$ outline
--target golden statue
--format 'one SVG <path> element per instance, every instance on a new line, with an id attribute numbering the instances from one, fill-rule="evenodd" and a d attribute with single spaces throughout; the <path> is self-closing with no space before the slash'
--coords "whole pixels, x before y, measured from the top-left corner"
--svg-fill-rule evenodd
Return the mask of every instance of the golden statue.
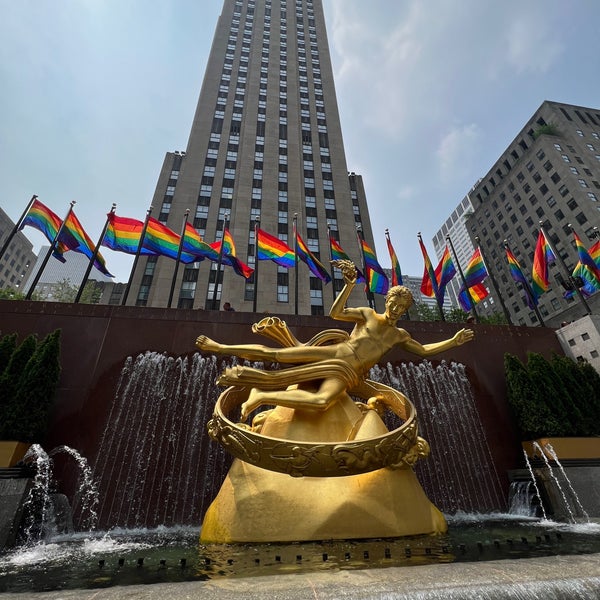
<path id="1" fill-rule="evenodd" d="M 414 301 L 407 287 L 395 286 L 388 291 L 383 315 L 368 307 L 350 308 L 345 304 L 356 282 L 357 270 L 351 261 L 333 261 L 342 272 L 346 284 L 330 309 L 331 318 L 355 323 L 353 331 L 326 330 L 302 345 L 279 319 L 270 316 L 253 326 L 253 331 L 274 339 L 286 347 L 276 348 L 256 344 L 222 345 L 202 335 L 195 342 L 202 351 L 246 359 L 296 365 L 273 372 L 239 365 L 225 370 L 217 382 L 230 387 L 219 397 L 208 433 L 236 457 L 218 496 L 205 514 L 201 535 L 201 542 L 255 542 L 386 537 L 443 532 L 448 527 L 442 514 L 427 499 L 411 468 L 418 458 L 429 455 L 428 443 L 417 435 L 416 411 L 401 392 L 365 379 L 370 369 L 396 344 L 424 358 L 470 341 L 474 332 L 462 328 L 449 340 L 423 346 L 396 324 Z M 389 432 L 379 415 L 388 407 L 404 421 L 399 428 Z M 276 406 L 273 410 L 257 413 L 250 427 L 243 422 L 261 406 Z M 227 417 L 240 407 L 242 423 L 234 423 Z M 351 396 L 367 401 L 356 403 Z"/>

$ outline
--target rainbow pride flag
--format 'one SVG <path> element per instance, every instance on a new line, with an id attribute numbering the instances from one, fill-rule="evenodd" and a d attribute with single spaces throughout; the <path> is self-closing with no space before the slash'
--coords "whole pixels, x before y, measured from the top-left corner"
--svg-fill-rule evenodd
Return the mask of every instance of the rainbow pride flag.
<path id="1" fill-rule="evenodd" d="M 540 229 L 534 255 L 532 275 L 532 289 L 535 298 L 539 298 L 541 294 L 548 290 L 549 284 L 548 266 L 556 259 L 542 230 Z"/>
<path id="2" fill-rule="evenodd" d="M 438 287 L 438 295 L 443 303 L 445 293 L 445 289 L 450 280 L 456 275 L 456 269 L 451 257 L 448 246 L 446 246 L 443 254 L 438 265 L 434 271 Z"/>
<path id="3" fill-rule="evenodd" d="M 360 239 L 364 259 L 366 280 L 370 291 L 374 293 L 382 294 L 386 294 L 389 288 L 389 281 L 378 261 L 374 252 L 363 239 Z"/>
<path id="4" fill-rule="evenodd" d="M 309 249 L 300 235 L 296 231 L 297 252 L 300 259 L 307 264 L 310 271 L 317 277 L 326 283 L 330 283 L 331 279 L 330 275 L 322 264 Z"/>
<path id="5" fill-rule="evenodd" d="M 590 248 L 589 253 L 592 258 L 598 267 L 600 268 L 600 240 L 599 240 Z"/>
<path id="6" fill-rule="evenodd" d="M 476 304 L 488 295 L 488 291 L 482 284 L 483 280 L 489 276 L 479 247 L 473 254 L 463 273 L 466 284 L 466 289 L 464 284 L 460 287 L 458 298 L 462 308 L 466 311 L 470 310 Z M 470 295 L 472 300 L 468 300 Z"/>
<path id="7" fill-rule="evenodd" d="M 488 289 L 481 283 L 477 283 L 469 287 L 469 292 L 462 286 L 457 297 L 463 311 L 467 312 L 473 308 L 473 306 L 488 296 Z"/>
<path id="8" fill-rule="evenodd" d="M 63 242 L 69 249 L 83 254 L 91 260 L 95 250 L 95 245 L 81 225 L 73 210 L 68 214 L 58 239 Z M 107 269 L 105 264 L 105 260 L 98 251 L 94 265 L 100 272 L 109 277 L 114 277 Z"/>
<path id="9" fill-rule="evenodd" d="M 234 269 L 235 273 L 247 279 L 251 278 L 255 271 L 237 257 L 234 239 L 227 228 L 223 231 L 223 237 L 222 242 L 215 242 L 210 244 L 211 248 L 221 255 L 221 262 L 232 267 Z"/>
<path id="10" fill-rule="evenodd" d="M 140 240 L 144 225 L 142 221 L 125 217 L 120 217 L 111 211 L 107 216 L 109 221 L 109 225 L 101 245 L 115 251 L 123 252 L 129 254 L 136 254 L 139 246 Z M 143 246 L 140 253 L 142 255 L 158 255 L 155 251 Z"/>
<path id="11" fill-rule="evenodd" d="M 184 234 L 183 249 L 186 253 L 194 257 L 194 261 L 201 261 L 207 258 L 213 262 L 217 262 L 219 253 L 203 240 L 200 235 L 191 223 L 187 222 Z"/>
<path id="12" fill-rule="evenodd" d="M 352 261 L 349 257 L 344 251 L 336 240 L 332 237 L 330 237 L 330 250 L 331 260 L 347 260 Z M 361 271 L 357 267 L 357 276 L 356 283 L 366 283 L 366 280 L 364 276 Z"/>
<path id="13" fill-rule="evenodd" d="M 529 284 L 518 261 L 510 249 L 506 246 L 505 250 L 511 276 L 516 283 L 521 283 L 526 293 L 526 298 L 528 306 L 533 310 L 538 301 L 533 295 L 529 293 L 531 289 Z"/>
<path id="14" fill-rule="evenodd" d="M 271 235 L 261 229 L 257 229 L 257 256 L 258 260 L 270 260 L 283 267 L 290 268 L 295 267 L 295 253 L 286 243 Z"/>
<path id="15" fill-rule="evenodd" d="M 41 232 L 52 244 L 56 238 L 62 224 L 62 220 L 50 209 L 36 198 L 31 205 L 25 217 L 18 228 L 22 230 L 26 225 L 34 228 Z M 63 242 L 57 240 L 56 246 L 53 255 L 62 262 L 66 262 L 62 254 L 69 249 Z"/>
<path id="16" fill-rule="evenodd" d="M 600 269 L 595 260 L 587 250 L 579 237 L 575 231 L 573 232 L 580 263 L 586 268 L 588 275 L 583 278 L 590 281 L 595 287 L 600 288 Z"/>
<path id="17" fill-rule="evenodd" d="M 155 254 L 177 260 L 179 249 L 181 239 L 179 235 L 153 217 L 149 217 L 144 239 L 143 242 L 143 248 L 150 250 Z M 182 250 L 180 261 L 184 263 L 190 263 L 196 261 L 196 257 Z"/>
<path id="18" fill-rule="evenodd" d="M 403 285 L 403 281 L 402 276 L 400 265 L 389 235 L 386 229 L 386 238 L 387 246 L 391 261 L 392 269 L 392 286 Z"/>
<path id="19" fill-rule="evenodd" d="M 424 261 L 424 271 L 420 289 L 423 294 L 429 297 L 438 297 L 438 290 L 437 277 L 421 237 L 419 234 L 418 238 Z"/>

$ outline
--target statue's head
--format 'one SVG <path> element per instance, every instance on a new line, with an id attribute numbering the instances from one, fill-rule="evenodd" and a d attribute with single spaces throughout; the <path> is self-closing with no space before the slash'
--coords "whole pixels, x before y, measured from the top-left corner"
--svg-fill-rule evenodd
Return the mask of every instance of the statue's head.
<path id="1" fill-rule="evenodd" d="M 406 312 L 412 305 L 414 301 L 411 291 L 406 286 L 398 285 L 390 288 L 386 295 L 386 308 L 390 303 L 390 302 L 394 301 L 402 306 L 403 310 L 402 312 Z"/>

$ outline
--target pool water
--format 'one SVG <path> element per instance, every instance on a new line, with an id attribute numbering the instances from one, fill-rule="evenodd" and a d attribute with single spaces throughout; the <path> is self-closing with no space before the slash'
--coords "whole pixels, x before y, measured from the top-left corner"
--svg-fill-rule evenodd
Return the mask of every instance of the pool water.
<path id="1" fill-rule="evenodd" d="M 187 527 L 158 528 L 151 530 L 113 530 L 105 532 L 88 532 L 55 537 L 30 547 L 21 547 L 0 555 L 0 593 L 100 587 L 209 579 L 227 577 L 245 577 L 330 570 L 367 569 L 468 561 L 479 561 L 600 552 L 600 523 L 567 524 L 503 514 L 477 515 L 462 514 L 448 517 L 449 530 L 446 535 L 388 539 L 248 545 L 219 545 L 203 546 L 198 543 L 199 528 Z"/>

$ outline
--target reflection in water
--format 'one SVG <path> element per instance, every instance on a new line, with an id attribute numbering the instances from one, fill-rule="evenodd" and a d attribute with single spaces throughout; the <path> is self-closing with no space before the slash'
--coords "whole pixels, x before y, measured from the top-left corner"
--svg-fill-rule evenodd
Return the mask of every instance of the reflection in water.
<path id="1" fill-rule="evenodd" d="M 329 541 L 310 543 L 248 545 L 198 546 L 199 527 L 162 527 L 154 529 L 115 529 L 110 531 L 56 536 L 42 543 L 0 556 L 0 593 L 100 587 L 171 581 L 200 580 L 227 577 L 245 577 L 331 570 L 368 569 L 438 563 L 492 560 L 600 552 L 600 524 L 566 524 L 519 518 L 507 514 L 481 515 L 463 513 L 449 517 L 449 532 L 445 535 L 376 540 Z"/>

